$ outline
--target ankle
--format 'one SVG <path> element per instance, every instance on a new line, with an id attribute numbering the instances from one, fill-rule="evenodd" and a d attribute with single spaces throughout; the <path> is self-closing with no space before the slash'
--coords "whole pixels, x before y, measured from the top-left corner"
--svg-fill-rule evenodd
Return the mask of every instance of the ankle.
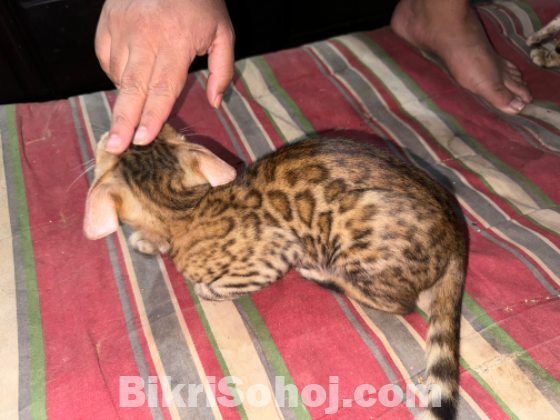
<path id="1" fill-rule="evenodd" d="M 466 22 L 471 17 L 472 9 L 468 0 L 401 0 L 398 6 L 404 6 L 400 9 L 405 9 L 409 12 L 409 16 L 415 20 L 426 21 L 433 23 L 441 22 L 442 24 L 459 23 Z"/>

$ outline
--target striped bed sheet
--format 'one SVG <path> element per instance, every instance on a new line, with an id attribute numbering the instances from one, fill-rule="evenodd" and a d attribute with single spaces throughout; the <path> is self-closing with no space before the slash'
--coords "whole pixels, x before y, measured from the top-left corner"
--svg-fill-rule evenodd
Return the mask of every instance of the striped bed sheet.
<path id="1" fill-rule="evenodd" d="M 380 313 L 302 279 L 296 272 L 261 292 L 230 302 L 214 303 L 198 300 L 189 281 L 180 275 L 166 256 L 149 257 L 132 250 L 126 241 L 132 232 L 125 226 L 107 239 L 91 242 L 82 237 L 83 206 L 93 173 L 82 174 L 91 165 L 96 141 L 109 127 L 115 92 L 100 92 L 54 102 L 0 106 L 0 419 L 259 419 L 413 419 L 421 413 L 421 400 L 413 395 L 423 386 L 427 309 L 424 295 L 414 313 L 403 317 Z M 219 111 L 211 108 L 204 97 L 208 72 L 193 73 L 171 116 L 172 125 L 234 165 L 245 165 L 276 149 L 309 135 L 348 137 L 384 148 L 428 172 L 455 193 L 469 228 L 470 258 L 462 315 L 460 419 L 560 419 L 560 70 L 541 70 L 532 65 L 524 39 L 560 12 L 560 3 L 552 0 L 501 1 L 480 5 L 478 11 L 497 51 L 520 67 L 535 99 L 519 116 L 502 116 L 459 87 L 438 67 L 423 59 L 388 29 L 347 35 L 278 53 L 237 61 L 234 80 Z"/>

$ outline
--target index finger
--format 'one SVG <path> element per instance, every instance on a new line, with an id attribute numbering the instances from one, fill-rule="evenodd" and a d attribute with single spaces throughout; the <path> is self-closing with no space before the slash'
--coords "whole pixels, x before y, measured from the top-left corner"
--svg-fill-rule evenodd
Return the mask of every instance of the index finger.
<path id="1" fill-rule="evenodd" d="M 121 78 L 119 93 L 113 111 L 111 128 L 109 134 L 106 146 L 106 150 L 111 153 L 116 154 L 122 153 L 126 149 L 130 143 L 141 116 L 146 100 L 148 93 L 148 87 L 154 65 L 155 58 L 153 54 L 145 50 L 131 50 L 129 58 Z"/>
<path id="2" fill-rule="evenodd" d="M 145 103 L 139 127 L 134 139 L 134 143 L 140 145 L 145 145 L 151 142 L 157 136 L 172 110 L 176 100 L 183 88 L 185 84 L 188 72 L 188 67 L 192 61 L 191 57 L 187 56 L 185 60 L 177 60 L 172 52 L 167 51 L 158 56 L 148 87 L 148 96 Z"/>

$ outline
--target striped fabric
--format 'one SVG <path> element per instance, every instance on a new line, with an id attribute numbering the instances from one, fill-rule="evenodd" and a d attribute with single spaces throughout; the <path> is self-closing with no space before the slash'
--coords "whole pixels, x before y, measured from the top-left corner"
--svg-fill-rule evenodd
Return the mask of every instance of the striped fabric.
<path id="1" fill-rule="evenodd" d="M 295 272 L 262 292 L 230 302 L 214 303 L 198 300 L 189 281 L 180 275 L 166 256 L 147 257 L 131 249 L 126 241 L 132 232 L 125 226 L 107 239 L 91 242 L 82 237 L 83 204 L 93 173 L 82 174 L 92 162 L 96 139 L 109 128 L 115 93 L 102 92 L 54 102 L 0 106 L 0 419 L 228 419 L 412 419 L 422 411 L 413 399 L 399 403 L 398 394 L 380 391 L 391 383 L 412 394 L 423 381 L 427 309 L 424 296 L 413 314 L 403 317 L 379 313 L 304 280 Z M 381 147 L 427 171 L 455 193 L 469 227 L 470 259 L 462 316 L 460 419 L 560 419 L 560 70 L 539 70 L 531 64 L 524 39 L 560 11 L 560 3 L 553 0 L 501 1 L 479 7 L 480 15 L 498 52 L 521 68 L 536 100 L 519 116 L 501 116 L 458 87 L 441 70 L 419 56 L 388 29 L 344 36 L 292 50 L 236 62 L 236 76 L 220 110 L 212 110 L 205 99 L 207 71 L 191 75 L 172 115 L 171 124 L 234 165 L 242 165 L 307 135 L 344 136 Z M 143 378 L 145 391 L 129 394 L 135 383 L 124 377 Z M 128 402 L 135 398 L 144 403 L 135 407 Z M 275 392 L 279 380 L 285 392 Z M 180 394 L 184 403 L 171 396 Z"/>

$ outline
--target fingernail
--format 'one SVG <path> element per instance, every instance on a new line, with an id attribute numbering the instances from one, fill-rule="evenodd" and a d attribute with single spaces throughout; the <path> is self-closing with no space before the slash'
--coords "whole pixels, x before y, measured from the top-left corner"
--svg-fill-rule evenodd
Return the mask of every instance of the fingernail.
<path id="1" fill-rule="evenodd" d="M 216 98 L 216 99 L 214 103 L 214 107 L 215 109 L 219 109 L 220 106 L 223 98 L 223 94 L 219 94 Z"/>
<path id="2" fill-rule="evenodd" d="M 137 129 L 135 135 L 133 139 L 133 143 L 137 145 L 144 145 L 147 135 L 147 131 L 146 127 L 142 126 Z"/>
<path id="3" fill-rule="evenodd" d="M 121 140 L 117 135 L 113 134 L 108 139 L 105 148 L 105 150 L 110 151 L 116 151 L 120 148 Z"/>
<path id="4" fill-rule="evenodd" d="M 526 105 L 520 98 L 516 98 L 510 102 L 509 106 L 516 111 L 521 111 Z"/>

